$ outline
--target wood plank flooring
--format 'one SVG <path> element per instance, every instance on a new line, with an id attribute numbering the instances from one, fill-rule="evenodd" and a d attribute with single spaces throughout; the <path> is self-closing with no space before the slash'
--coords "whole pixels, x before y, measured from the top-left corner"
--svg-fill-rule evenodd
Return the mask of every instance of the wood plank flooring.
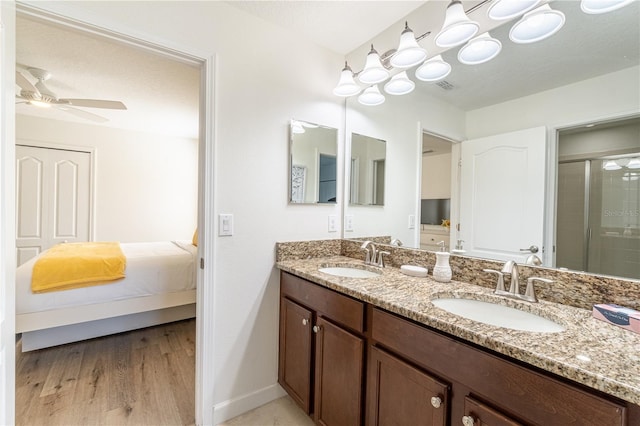
<path id="1" fill-rule="evenodd" d="M 16 425 L 66 425 L 191 425 L 195 423 L 195 319 L 191 319 L 110 336 L 24 353 L 18 353 L 16 357 Z"/>

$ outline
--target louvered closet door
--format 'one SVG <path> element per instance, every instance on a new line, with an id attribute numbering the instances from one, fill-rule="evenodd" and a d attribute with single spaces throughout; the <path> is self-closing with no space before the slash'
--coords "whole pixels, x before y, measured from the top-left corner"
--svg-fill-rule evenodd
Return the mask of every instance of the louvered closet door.
<path id="1" fill-rule="evenodd" d="M 58 242 L 89 241 L 91 173 L 91 153 L 83 152 L 18 145 L 16 149 L 16 190 L 17 212 L 16 241 L 18 266 Z"/>

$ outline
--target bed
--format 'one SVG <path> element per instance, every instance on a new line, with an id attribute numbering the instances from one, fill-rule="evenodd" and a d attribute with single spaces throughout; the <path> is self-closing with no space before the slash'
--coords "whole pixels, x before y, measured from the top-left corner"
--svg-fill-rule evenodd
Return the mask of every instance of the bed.
<path id="1" fill-rule="evenodd" d="M 22 333 L 22 348 L 24 352 L 155 325 L 195 317 L 197 247 L 187 241 L 165 241 L 148 243 L 120 243 L 122 251 L 126 258 L 126 277 L 111 283 L 88 287 L 35 294 L 31 290 L 32 270 L 38 256 L 18 267 L 16 273 L 16 333 Z"/>

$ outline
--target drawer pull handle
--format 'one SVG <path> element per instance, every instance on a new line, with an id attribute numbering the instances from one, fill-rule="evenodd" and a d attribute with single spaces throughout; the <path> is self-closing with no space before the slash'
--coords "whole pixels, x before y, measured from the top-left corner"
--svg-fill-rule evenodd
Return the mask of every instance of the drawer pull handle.
<path id="1" fill-rule="evenodd" d="M 321 326 L 316 325 L 316 326 L 313 327 L 313 332 L 315 333 L 319 333 L 321 330 Z"/>
<path id="2" fill-rule="evenodd" d="M 431 397 L 431 401 L 430 399 L 431 404 L 434 408 L 438 408 L 440 407 L 442 403 L 442 399 L 438 396 Z"/>
<path id="3" fill-rule="evenodd" d="M 465 426 L 474 426 L 475 422 L 474 418 L 471 416 L 466 416 L 466 415 L 462 417 L 462 424 Z"/>
<path id="4" fill-rule="evenodd" d="M 308 319 L 304 318 L 302 320 L 302 324 L 306 326 L 308 323 L 309 322 Z"/>

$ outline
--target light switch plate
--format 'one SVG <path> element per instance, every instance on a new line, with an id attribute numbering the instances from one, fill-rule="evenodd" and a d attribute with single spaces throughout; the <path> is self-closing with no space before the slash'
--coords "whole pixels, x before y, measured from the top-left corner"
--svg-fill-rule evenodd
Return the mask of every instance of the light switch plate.
<path id="1" fill-rule="evenodd" d="M 352 232 L 354 231 L 354 227 L 353 223 L 354 217 L 353 215 L 345 215 L 344 220 L 345 220 L 344 225 L 345 231 L 348 232 Z"/>
<path id="2" fill-rule="evenodd" d="M 415 227 L 415 215 L 409 215 L 408 218 L 408 228 L 410 229 L 414 229 Z"/>
<path id="3" fill-rule="evenodd" d="M 328 232 L 337 232 L 337 216 L 335 215 L 329 215 L 328 218 Z"/>
<path id="4" fill-rule="evenodd" d="M 233 214 L 219 214 L 218 235 L 221 236 L 233 236 Z"/>

